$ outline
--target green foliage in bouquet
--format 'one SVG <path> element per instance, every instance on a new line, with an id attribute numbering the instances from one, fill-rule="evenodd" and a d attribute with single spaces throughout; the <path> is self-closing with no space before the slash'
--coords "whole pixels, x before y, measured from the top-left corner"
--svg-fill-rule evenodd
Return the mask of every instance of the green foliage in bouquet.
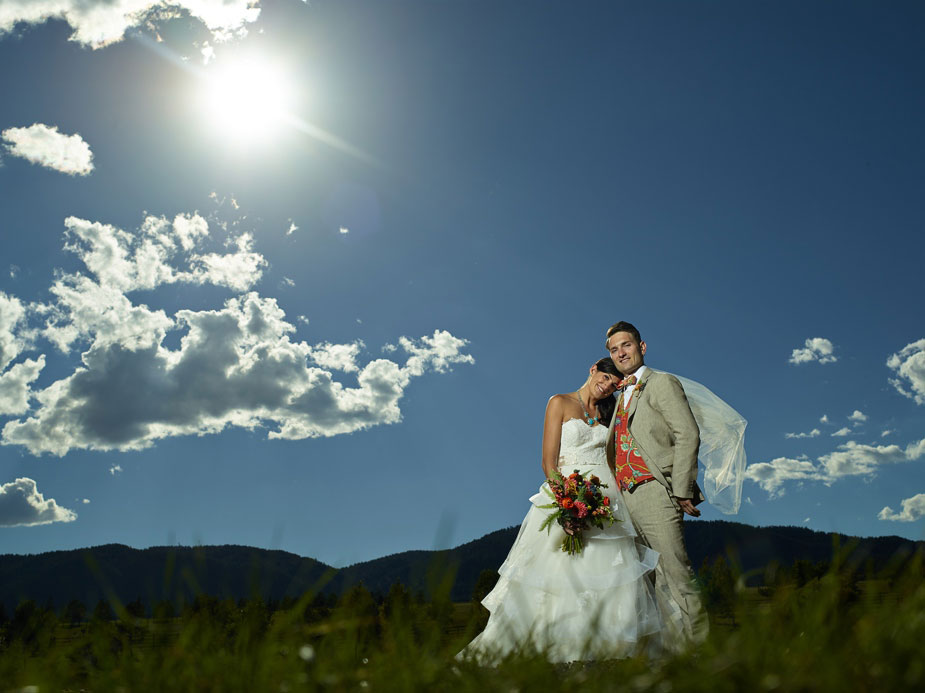
<path id="1" fill-rule="evenodd" d="M 540 526 L 540 532 L 544 529 L 548 532 L 553 522 L 558 522 L 566 532 L 560 549 L 572 556 L 583 552 L 584 544 L 582 532 L 593 526 L 600 528 L 611 525 L 616 521 L 610 504 L 610 500 L 601 489 L 608 487 L 595 475 L 584 476 L 577 469 L 566 478 L 557 470 L 552 477 L 543 488 L 544 492 L 552 498 L 554 502 L 538 507 L 553 510 Z"/>

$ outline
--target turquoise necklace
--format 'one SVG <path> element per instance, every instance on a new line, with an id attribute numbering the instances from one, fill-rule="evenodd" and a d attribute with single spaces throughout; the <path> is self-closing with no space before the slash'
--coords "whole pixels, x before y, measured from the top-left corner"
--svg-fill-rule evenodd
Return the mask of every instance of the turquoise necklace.
<path id="1" fill-rule="evenodd" d="M 583 414 L 586 420 L 586 422 L 589 426 L 593 426 L 596 423 L 600 423 L 598 417 L 592 417 L 589 412 L 585 406 L 583 401 L 580 395 L 581 388 L 576 392 L 576 396 L 582 408 Z"/>

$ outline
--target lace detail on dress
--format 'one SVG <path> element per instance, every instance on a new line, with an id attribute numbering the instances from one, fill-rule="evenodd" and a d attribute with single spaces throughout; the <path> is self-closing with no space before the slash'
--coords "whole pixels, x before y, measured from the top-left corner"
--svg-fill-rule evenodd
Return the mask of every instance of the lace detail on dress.
<path id="1" fill-rule="evenodd" d="M 580 419 L 571 419 L 562 424 L 562 429 L 560 446 L 559 467 L 577 466 L 606 466 L 606 457 L 604 453 L 609 429 L 604 425 L 590 426 Z"/>

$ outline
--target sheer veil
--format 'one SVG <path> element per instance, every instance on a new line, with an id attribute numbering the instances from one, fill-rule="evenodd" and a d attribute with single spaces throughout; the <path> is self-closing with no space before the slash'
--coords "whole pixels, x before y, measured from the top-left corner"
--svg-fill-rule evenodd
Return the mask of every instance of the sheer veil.
<path id="1" fill-rule="evenodd" d="M 684 377 L 675 375 L 681 383 L 700 431 L 701 440 L 699 458 L 704 470 L 704 493 L 710 504 L 725 514 L 736 514 L 740 505 L 746 462 L 746 455 L 744 447 L 744 435 L 747 422 L 738 412 L 702 384 Z"/>

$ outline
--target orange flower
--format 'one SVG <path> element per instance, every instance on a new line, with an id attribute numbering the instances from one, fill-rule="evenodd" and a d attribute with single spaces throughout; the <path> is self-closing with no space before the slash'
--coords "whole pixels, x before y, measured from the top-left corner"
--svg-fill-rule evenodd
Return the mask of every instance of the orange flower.
<path id="1" fill-rule="evenodd" d="M 605 507 L 610 505 L 610 500 L 608 496 L 603 496 L 602 499 L 602 503 Z"/>
<path id="2" fill-rule="evenodd" d="M 571 498 L 567 497 L 563 498 L 560 504 L 562 508 L 571 508 L 574 504 L 573 500 Z"/>

